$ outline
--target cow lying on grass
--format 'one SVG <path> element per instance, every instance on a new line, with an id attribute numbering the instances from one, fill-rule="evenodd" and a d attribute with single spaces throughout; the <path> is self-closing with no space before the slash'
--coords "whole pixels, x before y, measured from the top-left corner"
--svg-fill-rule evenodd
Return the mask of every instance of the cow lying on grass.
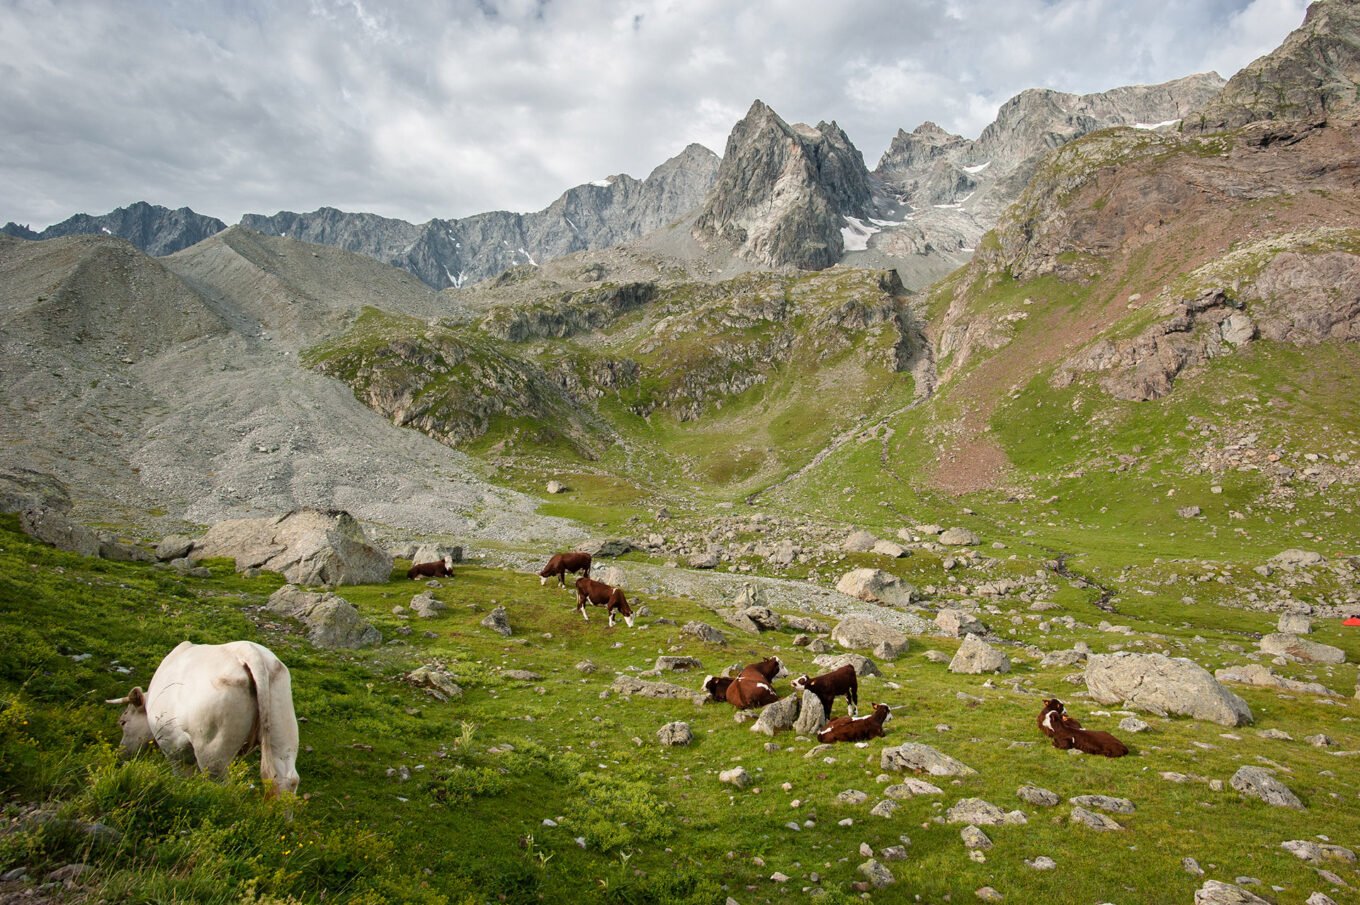
<path id="1" fill-rule="evenodd" d="M 200 770 L 224 779 L 231 760 L 259 745 L 261 752 L 261 774 L 268 794 L 295 793 L 299 780 L 295 767 L 299 744 L 298 726 L 291 696 L 291 681 L 288 669 L 268 648 L 244 640 L 219 645 L 196 645 L 185 640 L 160 662 L 146 691 L 136 686 L 124 698 L 112 699 L 107 703 L 128 705 L 119 719 L 123 732 L 120 748 L 127 757 L 154 743 L 178 770 L 195 763 Z"/>
<path id="2" fill-rule="evenodd" d="M 415 564 L 408 569 L 407 577 L 410 581 L 422 577 L 453 577 L 451 568 L 446 560 L 437 561 Z"/>
<path id="3" fill-rule="evenodd" d="M 1108 732 L 1082 729 L 1076 721 L 1065 715 L 1062 702 L 1054 699 L 1045 702 L 1045 707 L 1040 716 L 1040 726 L 1052 739 L 1053 747 L 1064 750 L 1076 749 L 1085 753 L 1114 758 L 1128 755 L 1128 749 L 1121 741 Z"/>
<path id="4" fill-rule="evenodd" d="M 884 725 L 891 717 L 890 709 L 886 704 L 874 703 L 872 714 L 860 717 L 840 717 L 833 720 L 817 734 L 818 741 L 824 743 L 866 741 L 873 738 L 884 737 Z"/>
<path id="5" fill-rule="evenodd" d="M 725 700 L 740 710 L 762 707 L 779 700 L 778 694 L 774 692 L 772 684 L 776 679 L 787 675 L 787 670 L 777 656 L 747 665 L 736 678 L 707 676 L 701 689 L 712 699 L 719 701 Z"/>

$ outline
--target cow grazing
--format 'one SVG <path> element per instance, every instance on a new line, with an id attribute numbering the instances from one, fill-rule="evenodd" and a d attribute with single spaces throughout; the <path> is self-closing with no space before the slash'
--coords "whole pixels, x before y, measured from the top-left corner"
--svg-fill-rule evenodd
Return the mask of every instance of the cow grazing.
<path id="1" fill-rule="evenodd" d="M 453 573 L 449 563 L 445 560 L 414 564 L 407 570 L 407 578 L 412 580 L 422 577 L 452 577 Z"/>
<path id="2" fill-rule="evenodd" d="M 1112 758 L 1128 755 L 1128 749 L 1121 741 L 1108 732 L 1082 729 L 1077 721 L 1067 716 L 1060 701 L 1054 699 L 1045 701 L 1045 706 L 1040 718 L 1040 726 L 1052 739 L 1053 747 L 1063 750 L 1075 749 L 1088 753 Z"/>
<path id="3" fill-rule="evenodd" d="M 217 645 L 197 645 L 185 640 L 160 662 L 145 693 L 137 686 L 125 697 L 107 702 L 127 705 L 120 719 L 123 735 L 120 746 L 127 757 L 154 743 L 178 770 L 196 762 L 199 769 L 219 778 L 225 777 L 230 761 L 258 745 L 261 750 L 261 775 L 269 795 L 296 792 L 299 780 L 295 767 L 299 746 L 298 726 L 292 701 L 290 671 L 270 650 L 254 642 L 238 641 Z"/>
<path id="4" fill-rule="evenodd" d="M 872 714 L 860 717 L 840 717 L 833 720 L 824 728 L 817 733 L 818 741 L 822 743 L 865 741 L 873 738 L 884 737 L 884 725 L 891 717 L 890 709 L 886 704 L 874 703 Z"/>
<path id="5" fill-rule="evenodd" d="M 622 616 L 629 627 L 633 627 L 632 609 L 622 591 L 609 585 L 584 577 L 576 580 L 575 585 L 577 593 L 577 610 L 588 622 L 588 616 L 585 610 L 586 603 L 607 607 L 609 627 L 613 627 L 616 613 Z"/>
<path id="6" fill-rule="evenodd" d="M 552 555 L 546 566 L 539 573 L 541 586 L 545 586 L 551 577 L 556 576 L 559 580 L 559 587 L 566 589 L 565 574 L 569 572 L 573 573 L 582 572 L 582 577 L 589 578 L 592 561 L 591 554 L 583 552 L 564 552 Z"/>
<path id="7" fill-rule="evenodd" d="M 857 698 L 858 686 L 857 675 L 853 664 L 847 663 L 827 673 L 811 678 L 804 674 L 794 679 L 791 684 L 794 689 L 811 691 L 821 702 L 825 716 L 830 720 L 832 707 L 836 698 L 845 695 L 849 716 L 854 717 L 857 713 Z"/>
<path id="8" fill-rule="evenodd" d="M 1057 699 L 1046 699 L 1037 720 L 1038 727 L 1048 738 L 1053 738 L 1055 733 L 1054 726 L 1061 725 L 1071 730 L 1082 728 L 1081 723 L 1066 713 L 1064 703 Z"/>

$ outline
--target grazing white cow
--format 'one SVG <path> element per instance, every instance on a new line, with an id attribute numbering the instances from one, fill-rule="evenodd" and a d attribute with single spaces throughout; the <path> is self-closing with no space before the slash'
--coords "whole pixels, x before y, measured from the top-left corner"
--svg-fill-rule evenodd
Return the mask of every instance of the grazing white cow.
<path id="1" fill-rule="evenodd" d="M 129 757 L 153 742 L 178 770 L 194 762 L 201 770 L 222 779 L 232 759 L 258 745 L 261 750 L 261 773 L 268 794 L 295 793 L 299 780 L 295 765 L 300 742 L 291 693 L 290 671 L 270 650 L 254 642 L 238 641 L 217 645 L 196 645 L 185 640 L 160 662 L 145 693 L 137 686 L 126 697 L 107 701 L 113 704 L 128 704 L 120 719 L 122 752 Z"/>

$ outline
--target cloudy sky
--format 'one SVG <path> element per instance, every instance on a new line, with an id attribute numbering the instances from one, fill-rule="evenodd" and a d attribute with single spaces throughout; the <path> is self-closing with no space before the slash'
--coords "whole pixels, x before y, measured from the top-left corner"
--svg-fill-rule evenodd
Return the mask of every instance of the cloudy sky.
<path id="1" fill-rule="evenodd" d="M 896 132 L 928 120 L 975 138 L 1005 100 L 1029 86 L 1083 93 L 1214 70 L 1226 77 L 1275 46 L 1302 21 L 1306 0 L 546 0 L 0 0 L 0 217 L 41 228 L 77 212 L 102 213 L 138 200 L 199 211 L 233 223 L 245 212 L 307 211 L 325 205 L 418 221 L 498 209 L 541 210 L 568 187 L 620 172 L 640 177 L 694 141 L 721 153 L 731 127 L 759 97 L 790 122 L 838 121 L 873 168 Z"/>

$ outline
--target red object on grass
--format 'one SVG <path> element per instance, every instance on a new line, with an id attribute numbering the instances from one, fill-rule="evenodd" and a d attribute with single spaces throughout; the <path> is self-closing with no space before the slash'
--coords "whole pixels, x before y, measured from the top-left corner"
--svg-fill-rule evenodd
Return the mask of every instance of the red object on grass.
<path id="1" fill-rule="evenodd" d="M 1344 620 L 1342 624 L 1345 626 L 1360 626 L 1360 616 L 1351 616 Z"/>

